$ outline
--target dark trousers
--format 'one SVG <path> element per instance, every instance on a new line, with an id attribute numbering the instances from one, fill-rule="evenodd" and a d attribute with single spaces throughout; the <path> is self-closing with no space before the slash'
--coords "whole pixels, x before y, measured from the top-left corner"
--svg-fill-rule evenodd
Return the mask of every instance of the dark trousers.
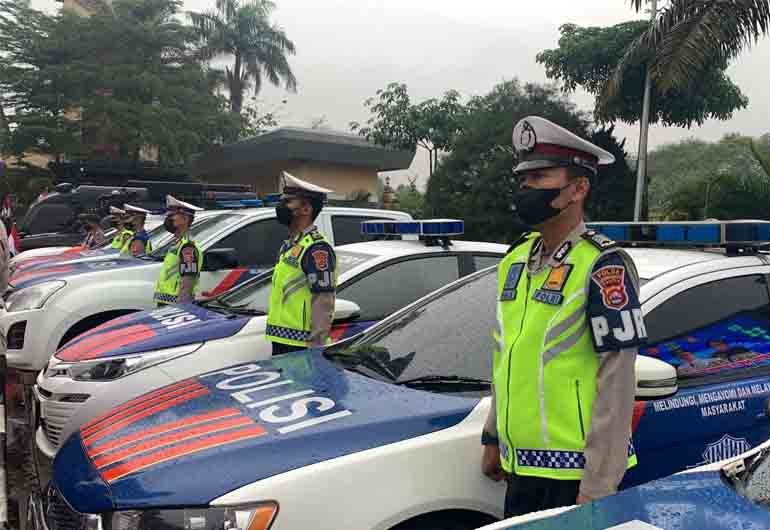
<path id="1" fill-rule="evenodd" d="M 272 355 L 276 355 L 288 353 L 302 350 L 307 349 L 307 347 L 297 346 L 288 345 L 275 342 L 272 342 Z"/>
<path id="2" fill-rule="evenodd" d="M 572 480 L 559 480 L 511 474 L 508 479 L 504 510 L 506 518 L 522 515 L 533 512 L 566 506 L 571 506 L 575 504 L 579 491 L 580 482 Z"/>

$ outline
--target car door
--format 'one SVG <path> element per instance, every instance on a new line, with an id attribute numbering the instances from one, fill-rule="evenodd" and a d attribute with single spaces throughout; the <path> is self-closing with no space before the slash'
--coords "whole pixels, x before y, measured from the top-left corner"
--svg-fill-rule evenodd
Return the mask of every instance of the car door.
<path id="1" fill-rule="evenodd" d="M 331 334 L 333 341 L 341 340 L 359 333 L 385 317 L 426 295 L 460 278 L 460 265 L 456 254 L 438 254 L 436 255 L 413 256 L 388 262 L 340 285 L 337 292 L 337 297 L 357 304 L 361 310 L 359 317 L 349 322 L 335 325 Z"/>
<path id="2" fill-rule="evenodd" d="M 767 277 L 759 272 L 749 274 L 737 269 L 732 277 L 706 278 L 684 290 L 679 286 L 672 288 L 678 291 L 646 314 L 645 321 L 649 337 L 647 346 L 640 349 L 640 354 L 657 357 L 677 367 L 679 391 L 671 398 L 637 403 L 633 421 L 634 441 L 640 464 L 626 475 L 624 486 L 634 485 L 700 465 L 714 462 L 737 455 L 769 438 L 768 401 L 770 394 L 770 306 Z"/>
<path id="3" fill-rule="evenodd" d="M 257 220 L 233 232 L 211 247 L 213 249 L 234 249 L 238 260 L 238 266 L 234 268 L 215 271 L 205 271 L 201 276 L 199 291 L 204 299 L 217 296 L 239 285 L 253 277 L 257 273 L 274 267 L 281 246 L 287 235 L 287 230 L 285 226 L 279 224 L 276 217 Z"/>

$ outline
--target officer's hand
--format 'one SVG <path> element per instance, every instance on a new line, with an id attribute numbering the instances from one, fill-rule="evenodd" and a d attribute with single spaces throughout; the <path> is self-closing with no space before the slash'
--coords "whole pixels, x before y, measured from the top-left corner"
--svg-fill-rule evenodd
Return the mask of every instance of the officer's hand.
<path id="1" fill-rule="evenodd" d="M 499 448 L 497 445 L 484 445 L 483 450 L 481 468 L 482 473 L 492 480 L 498 482 L 504 479 L 506 475 L 501 466 Z"/>

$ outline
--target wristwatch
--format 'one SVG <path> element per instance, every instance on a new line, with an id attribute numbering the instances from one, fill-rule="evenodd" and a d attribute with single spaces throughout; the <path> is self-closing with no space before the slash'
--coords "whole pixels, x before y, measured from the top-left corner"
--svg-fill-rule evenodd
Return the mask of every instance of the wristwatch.
<path id="1" fill-rule="evenodd" d="M 482 431 L 481 442 L 482 445 L 498 445 L 499 441 L 498 437 L 489 433 L 485 431 Z"/>

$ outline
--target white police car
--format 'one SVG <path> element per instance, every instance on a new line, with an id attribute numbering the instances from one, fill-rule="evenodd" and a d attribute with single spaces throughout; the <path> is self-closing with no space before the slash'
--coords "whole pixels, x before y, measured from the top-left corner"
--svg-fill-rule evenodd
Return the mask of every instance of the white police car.
<path id="1" fill-rule="evenodd" d="M 491 269 L 466 277 L 403 310 L 356 337 L 326 349 L 291 353 L 263 362 L 244 363 L 196 375 L 127 402 L 83 425 L 61 448 L 54 463 L 54 487 L 46 501 L 48 528 L 115 526 L 141 530 L 156 526 L 261 529 L 472 529 L 501 516 L 504 487 L 481 476 L 479 435 L 489 409 L 490 331 L 495 319 L 496 275 Z M 637 359 L 637 394 L 644 398 L 661 398 L 637 404 L 634 440 L 642 472 L 635 480 L 660 476 L 768 439 L 767 398 L 770 394 L 770 377 L 763 348 L 770 349 L 767 281 L 770 264 L 762 254 L 728 257 L 722 252 L 650 248 L 628 249 L 644 283 L 639 292 L 652 344 Z M 723 245 L 729 253 L 750 250 L 745 241 L 770 240 L 770 223 L 700 223 L 692 225 L 612 226 L 605 231 L 621 231 L 619 239 L 670 244 Z M 679 390 L 673 366 L 660 359 L 666 359 L 680 368 Z M 682 353 L 675 346 L 684 344 L 693 351 Z"/>
<path id="2" fill-rule="evenodd" d="M 33 266 L 40 267 L 55 261 L 73 260 L 91 257 L 101 257 L 106 256 L 113 257 L 119 253 L 119 249 L 112 249 L 110 246 L 112 239 L 118 232 L 114 229 L 105 230 L 105 244 L 98 248 L 88 249 L 82 246 L 62 247 L 46 247 L 20 252 L 9 261 L 9 271 L 11 275 Z M 161 244 L 162 240 L 172 236 L 162 227 L 163 217 L 158 215 L 149 215 L 146 221 L 145 227 L 153 245 Z"/>
<path id="3" fill-rule="evenodd" d="M 103 323 L 124 314 L 154 308 L 153 291 L 166 252 L 173 241 L 170 237 L 166 243 L 155 248 L 150 255 L 138 259 L 128 256 L 112 259 L 66 261 L 18 272 L 10 280 L 11 289 L 5 296 L 5 307 L 0 310 L 0 329 L 7 335 L 8 349 L 6 355 L 9 368 L 28 372 L 34 377 L 46 364 L 51 355 L 72 338 Z M 272 207 L 218 212 L 193 225 L 190 233 L 204 252 L 203 270 L 200 277 L 199 294 L 203 298 L 216 296 L 245 281 L 262 270 L 272 267 L 277 250 L 286 236 L 286 228 L 278 224 Z M 330 240 L 338 244 L 351 237 L 360 242 L 360 221 L 374 219 L 411 220 L 408 214 L 393 211 L 337 207 L 328 207 L 323 210 L 317 220 L 318 227 Z"/>
<path id="4" fill-rule="evenodd" d="M 87 421 L 124 401 L 206 370 L 212 370 L 235 363 L 270 358 L 271 347 L 264 337 L 271 279 L 267 273 L 211 301 L 198 305 L 187 304 L 137 313 L 120 318 L 76 338 L 59 350 L 38 377 L 35 393 L 40 406 L 40 425 L 36 436 L 38 448 L 50 458 L 54 455 L 60 443 Z M 336 250 L 338 269 L 338 295 L 332 339 L 336 341 L 355 335 L 425 295 L 469 274 L 497 263 L 507 251 L 506 245 L 465 241 L 448 241 L 448 237 L 462 233 L 462 223 L 439 221 L 385 223 L 377 221 L 362 224 L 365 233 L 372 236 L 421 235 L 423 240 L 384 240 L 338 246 Z"/>

